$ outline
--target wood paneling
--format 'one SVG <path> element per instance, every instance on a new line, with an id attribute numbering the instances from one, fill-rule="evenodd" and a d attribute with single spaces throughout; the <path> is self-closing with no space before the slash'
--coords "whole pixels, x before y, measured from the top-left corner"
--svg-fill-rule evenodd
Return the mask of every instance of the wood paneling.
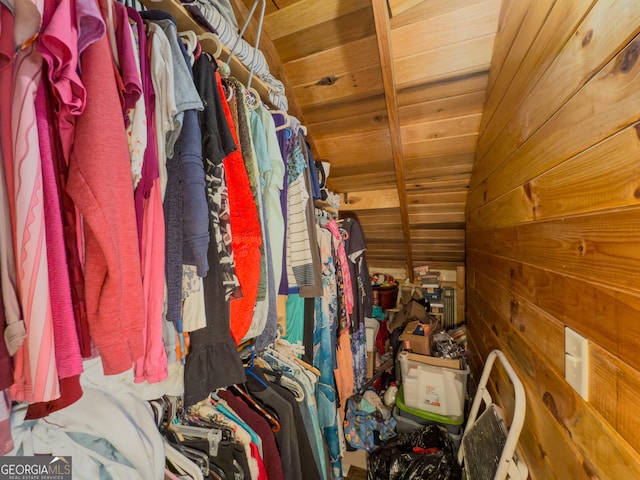
<path id="1" fill-rule="evenodd" d="M 474 155 L 473 152 L 466 152 L 457 154 L 426 156 L 427 157 L 409 158 L 405 159 L 406 175 L 407 181 L 411 182 L 414 180 L 441 174 L 450 174 L 471 173 Z M 466 187 L 459 190 L 466 191 Z"/>
<path id="2" fill-rule="evenodd" d="M 291 34 L 274 40 L 282 61 L 287 62 L 307 56 L 367 37 L 375 35 L 375 30 L 373 22 L 373 15 L 370 5 L 347 14 L 342 15 L 334 19 L 323 22 L 302 30 L 298 30 Z M 322 7 L 324 2 L 311 1 Z M 271 30 L 267 29 L 267 33 Z"/>
<path id="3" fill-rule="evenodd" d="M 582 144 L 574 137 L 581 132 L 599 131 L 602 139 L 622 124 L 624 118 L 637 119 L 637 109 L 629 108 L 626 114 L 624 108 L 633 105 L 635 101 L 629 94 L 638 90 L 636 85 L 639 68 L 637 62 L 638 39 L 630 43 L 622 52 L 618 53 L 617 49 L 627 44 L 640 30 L 640 12 L 630 7 L 630 3 L 621 1 L 610 4 L 600 1 L 591 10 L 578 30 L 554 60 L 529 95 L 525 97 L 518 111 L 496 140 L 495 146 L 479 161 L 477 183 L 485 179 L 489 172 L 484 159 L 488 155 L 505 160 L 528 139 L 530 139 L 508 164 L 518 164 L 518 159 L 525 155 L 535 158 L 546 158 L 551 152 L 553 160 L 558 160 L 559 149 L 548 153 L 530 152 L 527 148 L 544 143 L 536 140 L 544 137 L 554 130 L 557 138 L 571 132 L 575 136 L 567 138 L 567 143 L 578 146 Z M 612 31 L 610 27 L 610 18 L 621 18 Z M 607 112 L 607 105 L 622 108 L 621 112 Z M 618 121 L 607 127 L 605 123 L 607 118 Z M 593 126 L 583 122 L 590 119 L 599 122 Z M 577 121 L 581 128 L 573 128 Z M 581 150 L 573 148 L 574 154 Z M 566 118 L 567 114 L 572 115 L 571 119 Z M 601 69 L 594 79 L 592 76 Z"/>
<path id="4" fill-rule="evenodd" d="M 484 91 L 478 91 L 470 93 L 448 97 L 426 102 L 412 104 L 405 107 L 400 107 L 400 116 L 401 124 L 405 125 L 471 115 L 477 114 L 481 114 L 485 95 Z M 478 130 L 478 126 L 476 126 L 476 131 Z"/>
<path id="5" fill-rule="evenodd" d="M 553 459 L 553 466 L 557 473 L 557 478 L 589 478 L 594 474 L 601 478 L 637 478 L 640 474 L 640 458 L 618 434 L 608 425 L 594 408 L 580 398 L 563 379 L 552 370 L 546 361 L 537 361 L 538 355 L 533 346 L 519 335 L 497 311 L 489 306 L 479 294 L 470 295 L 473 308 L 478 308 L 481 313 L 475 317 L 484 320 L 481 333 L 475 327 L 473 331 L 481 335 L 488 349 L 499 347 L 508 354 L 525 385 L 528 402 L 552 414 L 547 425 L 537 425 L 539 435 L 549 435 L 550 431 L 556 430 L 555 442 L 543 441 L 542 446 L 550 457 L 553 450 L 569 447 L 569 451 L 577 449 L 570 457 L 560 456 Z M 526 426 L 534 419 L 527 417 Z M 594 444 L 598 445 L 597 449 L 592 448 Z M 578 461 L 577 465 L 573 463 L 574 459 Z"/>
<path id="6" fill-rule="evenodd" d="M 468 218 L 471 227 L 482 227 L 501 226 L 523 222 L 535 219 L 544 219 L 596 210 L 637 205 L 640 201 L 640 143 L 635 126 L 631 126 L 588 150 L 574 157 L 482 207 L 471 211 Z M 616 157 L 616 162 L 612 164 L 606 160 Z"/>
<path id="7" fill-rule="evenodd" d="M 398 94 L 401 116 L 403 116 L 405 111 L 418 104 L 446 99 L 446 98 L 478 92 L 485 92 L 488 78 L 488 71 L 482 71 L 473 74 L 458 76 L 439 81 L 424 84 L 399 90 Z"/>
<path id="8" fill-rule="evenodd" d="M 594 2 L 594 0 L 566 0 L 554 4 L 548 18 L 545 22 L 532 46 L 506 89 L 493 91 L 488 98 L 484 109 L 481 127 L 482 136 L 478 140 L 478 157 L 483 158 L 494 141 L 501 129 L 506 125 L 518 106 L 520 101 L 533 87 L 575 30 L 577 26 Z M 494 117 L 498 104 L 501 108 Z"/>
<path id="9" fill-rule="evenodd" d="M 640 38 L 637 38 L 621 52 L 581 90 L 569 101 L 522 146 L 508 162 L 502 164 L 486 182 L 486 193 L 487 201 L 493 199 L 563 161 L 573 155 L 582 151 L 610 135 L 617 129 L 628 125 L 638 120 L 638 112 L 635 106 L 640 100 L 640 63 L 636 62 L 637 52 L 640 47 Z M 512 147 L 502 144 L 498 158 L 505 158 Z"/>
<path id="10" fill-rule="evenodd" d="M 638 14 L 629 1 L 579 0 L 531 2 L 505 1 L 491 67 L 488 96 L 480 126 L 478 152 L 467 200 L 466 266 L 469 333 L 475 356 L 482 357 L 495 347 L 509 355 L 526 387 L 528 406 L 521 442 L 533 479 L 563 478 L 640 478 L 640 438 L 637 405 L 640 400 L 639 319 L 640 309 L 640 258 L 637 247 L 637 233 L 640 228 L 640 187 L 638 119 L 640 68 L 637 63 L 640 44 Z M 564 380 L 564 326 L 569 326 L 589 340 L 589 402 L 585 402 Z"/>
<path id="11" fill-rule="evenodd" d="M 495 0 L 490 0 L 480 3 L 472 4 L 464 8 L 458 9 L 439 16 L 425 18 L 424 20 L 405 26 L 394 28 L 392 32 L 392 42 L 394 50 L 394 55 L 397 59 L 423 53 L 426 45 L 429 49 L 435 49 L 464 42 L 475 38 L 494 34 L 496 26 L 498 13 Z M 441 25 L 451 25 L 451 28 L 443 29 Z"/>
<path id="12" fill-rule="evenodd" d="M 510 2 L 514 3 L 525 4 L 513 7 L 518 10 L 518 15 L 522 13 L 523 8 L 527 8 L 514 36 L 509 45 L 508 49 L 498 71 L 492 69 L 489 81 L 489 99 L 501 98 L 504 92 L 520 67 L 523 58 L 528 57 L 529 49 L 536 44 L 536 36 L 549 11 L 556 2 L 552 0 L 539 0 L 534 2 Z M 494 56 L 496 62 L 501 61 L 501 43 L 497 43 Z M 509 29 L 513 28 L 519 19 L 509 23 Z M 489 103 L 487 111 L 491 112 L 492 107 Z M 509 36 L 513 32 L 508 32 Z"/>
<path id="13" fill-rule="evenodd" d="M 370 96 L 378 95 L 383 92 L 381 71 L 379 66 L 373 66 L 362 69 L 353 71 L 339 75 L 321 79 L 314 83 L 307 84 L 294 87 L 293 91 L 303 108 L 310 105 L 315 105 L 325 103 L 329 103 L 360 98 Z"/>
<path id="14" fill-rule="evenodd" d="M 434 172 L 433 174 L 429 174 L 410 180 L 407 186 L 409 192 L 417 190 L 426 191 L 457 191 L 461 188 L 466 188 L 471 177 L 471 173 L 455 174 L 450 174 L 446 172 Z"/>
<path id="15" fill-rule="evenodd" d="M 491 70 L 489 76 L 487 92 L 490 96 L 493 91 L 493 86 L 496 80 L 500 75 L 506 58 L 511 50 L 515 37 L 522 26 L 523 20 L 532 2 L 525 2 L 518 0 L 504 0 L 501 9 L 496 36 L 496 42 L 493 50 L 491 62 Z"/>
<path id="16" fill-rule="evenodd" d="M 470 152 L 473 152 L 476 145 L 477 133 L 469 133 L 456 136 L 429 139 L 408 144 L 404 147 L 405 158 L 409 159 L 443 155 L 451 155 Z"/>
<path id="17" fill-rule="evenodd" d="M 470 249 L 478 245 L 491 243 L 493 253 L 500 252 L 514 259 L 589 279 L 595 272 L 603 283 L 632 288 L 640 285 L 640 251 L 637 247 L 637 234 L 640 228 L 640 209 L 625 209 L 618 211 L 564 218 L 493 229 L 476 231 L 468 240 Z"/>
<path id="18" fill-rule="evenodd" d="M 342 201 L 341 210 L 364 210 L 386 208 L 399 208 L 399 201 L 397 189 L 389 189 L 387 190 L 380 190 L 364 192 L 346 193 L 342 195 Z"/>
<path id="19" fill-rule="evenodd" d="M 514 293 L 532 303 L 588 338 L 636 369 L 640 371 L 640 360 L 636 354 L 640 345 L 640 327 L 637 321 L 640 310 L 640 295 L 593 283 L 516 261 L 475 251 L 468 258 L 468 268 L 489 272 L 497 280 L 509 286 Z"/>
<path id="20" fill-rule="evenodd" d="M 346 118 L 351 117 L 359 116 L 364 114 L 384 112 L 386 117 L 386 107 L 383 93 L 376 96 L 356 99 L 351 99 L 347 102 L 343 102 L 328 104 L 321 104 L 305 107 L 304 112 L 305 118 L 309 124 L 322 124 L 327 122 L 340 121 Z"/>
<path id="21" fill-rule="evenodd" d="M 269 36 L 274 40 L 296 33 L 302 30 L 308 29 L 322 23 L 329 22 L 339 17 L 359 10 L 370 6 L 369 0 L 325 0 L 321 3 L 314 0 L 304 0 L 290 7 L 283 8 L 265 17 L 264 27 Z"/>
<path id="22" fill-rule="evenodd" d="M 401 89 L 463 75 L 486 71 L 489 67 L 491 56 L 491 49 L 495 35 L 491 34 L 432 50 L 425 50 L 409 57 L 404 57 L 396 60 L 395 64 L 398 88 Z M 429 69 L 425 69 L 425 65 L 429 65 Z"/>
<path id="23" fill-rule="evenodd" d="M 379 58 L 376 51 L 376 37 L 372 36 L 361 39 L 326 50 L 286 63 L 285 66 L 290 82 L 294 85 L 318 82 L 321 78 L 341 75 L 351 71 L 369 67 L 379 65 Z"/>
<path id="24" fill-rule="evenodd" d="M 319 139 L 315 142 L 322 159 L 331 159 L 331 166 L 330 178 L 334 173 L 334 169 L 352 165 L 360 166 L 386 162 L 390 165 L 392 165 L 391 149 L 389 143 L 389 129 L 379 129 L 355 134 L 336 137 L 330 137 Z"/>
<path id="25" fill-rule="evenodd" d="M 409 143 L 416 143 L 424 141 L 447 137 L 453 137 L 471 134 L 473 135 L 477 132 L 480 120 L 480 113 L 475 114 L 448 118 L 421 123 L 414 123 L 401 126 L 402 137 L 404 142 Z"/>
<path id="26" fill-rule="evenodd" d="M 391 18 L 391 26 L 392 30 L 416 23 L 428 18 L 449 14 L 457 10 L 463 9 L 473 4 L 481 3 L 487 0 L 429 0 L 423 2 L 409 10 Z"/>
<path id="27" fill-rule="evenodd" d="M 390 17 L 394 17 L 403 13 L 419 4 L 425 0 L 389 0 Z"/>

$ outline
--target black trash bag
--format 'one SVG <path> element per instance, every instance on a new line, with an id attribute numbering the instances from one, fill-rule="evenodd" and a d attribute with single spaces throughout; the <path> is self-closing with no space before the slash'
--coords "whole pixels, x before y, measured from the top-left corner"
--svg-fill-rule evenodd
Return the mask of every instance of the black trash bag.
<path id="1" fill-rule="evenodd" d="M 454 446 L 445 428 L 437 425 L 427 425 L 417 431 L 399 435 L 383 443 L 368 456 L 368 480 L 461 480 L 461 469 L 457 461 Z"/>

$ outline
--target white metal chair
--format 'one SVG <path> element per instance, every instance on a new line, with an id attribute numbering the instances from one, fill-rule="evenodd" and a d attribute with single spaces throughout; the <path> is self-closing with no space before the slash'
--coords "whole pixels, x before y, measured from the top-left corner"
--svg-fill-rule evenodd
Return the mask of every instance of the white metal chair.
<path id="1" fill-rule="evenodd" d="M 509 362 L 500 350 L 493 350 L 488 356 L 469 415 L 457 459 L 463 467 L 465 480 L 525 480 L 528 476 L 528 470 L 517 447 L 518 440 L 524 423 L 526 408 L 526 397 L 522 383 Z M 487 389 L 487 383 L 496 358 L 500 360 L 514 388 L 515 397 L 513 419 L 510 428 L 508 428 L 501 408 L 494 403 Z M 484 411 L 478 416 L 482 402 L 485 406 Z"/>

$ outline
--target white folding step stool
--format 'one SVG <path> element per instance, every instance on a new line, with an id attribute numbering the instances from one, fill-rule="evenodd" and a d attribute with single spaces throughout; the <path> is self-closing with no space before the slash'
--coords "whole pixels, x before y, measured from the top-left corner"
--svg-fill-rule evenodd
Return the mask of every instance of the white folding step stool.
<path id="1" fill-rule="evenodd" d="M 526 397 L 522 383 L 509 362 L 500 350 L 493 350 L 488 356 L 469 415 L 458 454 L 458 461 L 463 467 L 465 480 L 525 480 L 528 476 L 528 470 L 517 447 L 518 440 L 524 423 L 526 408 Z M 487 382 L 497 357 L 500 361 L 514 387 L 515 398 L 513 418 L 510 428 L 508 428 L 501 408 L 494 403 L 487 389 Z M 479 417 L 478 415 L 482 402 L 486 407 Z"/>

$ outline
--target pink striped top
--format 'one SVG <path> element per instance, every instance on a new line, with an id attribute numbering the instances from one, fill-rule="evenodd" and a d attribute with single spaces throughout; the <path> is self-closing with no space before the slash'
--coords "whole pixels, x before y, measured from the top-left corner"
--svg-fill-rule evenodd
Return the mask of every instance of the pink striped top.
<path id="1" fill-rule="evenodd" d="M 13 162 L 13 178 L 8 180 L 12 185 L 15 209 L 15 247 L 18 291 L 28 335 L 25 343 L 19 348 L 14 357 L 15 367 L 15 384 L 10 388 L 13 400 L 32 402 L 49 401 L 58 398 L 60 394 L 54 351 L 53 324 L 49 290 L 41 163 L 35 109 L 35 96 L 42 73 L 42 59 L 32 44 L 17 55 L 14 73 L 12 114 Z M 26 21 L 15 24 L 16 39 L 18 43 L 24 42 L 36 32 L 43 6 L 41 0 L 16 0 L 16 11 L 22 9 L 29 14 L 20 17 Z"/>

